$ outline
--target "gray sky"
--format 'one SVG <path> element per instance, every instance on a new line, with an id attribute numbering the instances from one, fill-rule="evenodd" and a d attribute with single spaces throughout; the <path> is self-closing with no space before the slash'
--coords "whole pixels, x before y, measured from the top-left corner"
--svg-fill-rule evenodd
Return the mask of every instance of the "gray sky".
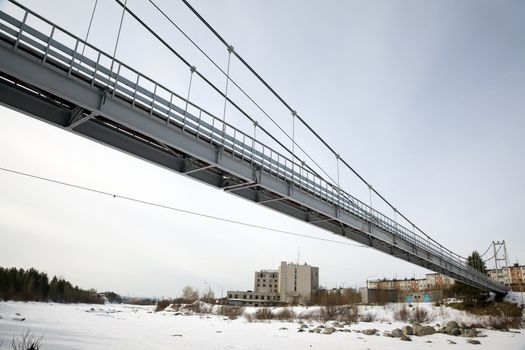
<path id="1" fill-rule="evenodd" d="M 525 137 L 525 1 L 195 1 L 191 3 L 237 50 L 343 157 L 404 213 L 441 243 L 466 257 L 474 249 L 484 252 L 492 240 L 506 240 L 511 262 L 525 263 L 525 243 L 522 230 L 525 169 L 524 161 Z M 209 284 L 217 294 L 226 289 L 251 289 L 253 270 L 276 267 L 281 260 L 307 262 L 320 267 L 320 282 L 328 287 L 363 285 L 367 277 L 418 277 L 429 271 L 367 248 L 310 240 L 224 223 L 101 196 L 0 172 L 0 266 L 33 267 L 68 278 L 81 286 L 133 295 L 176 296 L 187 283 L 203 290 Z M 337 237 L 196 182 L 7 109 L 0 106 L 0 166 L 176 207 L 344 242 Z M 185 96 L 190 72 L 131 20 L 126 17 L 117 57 Z M 84 38 L 94 1 L 26 0 L 20 2 Z M 222 87 L 226 81 L 145 1 L 131 0 L 127 3 L 199 69 Z M 155 1 L 225 69 L 228 53 L 178 1 Z M 231 76 L 291 133 L 291 115 L 242 68 L 238 61 L 232 60 Z M 109 52 L 113 52 L 120 13 L 112 0 L 100 0 L 89 41 Z M 335 160 L 300 126 L 296 131 L 300 143 L 335 178 Z M 191 99 L 221 116 L 223 100 L 211 95 L 201 82 L 195 81 Z M 343 188 L 367 202 L 368 191 L 347 172 L 341 172 Z M 285 138 L 230 85 L 230 94 L 268 129 Z M 248 130 L 252 127 L 228 106 L 227 120 Z M 373 198 L 374 207 L 383 208 L 377 198 Z"/>

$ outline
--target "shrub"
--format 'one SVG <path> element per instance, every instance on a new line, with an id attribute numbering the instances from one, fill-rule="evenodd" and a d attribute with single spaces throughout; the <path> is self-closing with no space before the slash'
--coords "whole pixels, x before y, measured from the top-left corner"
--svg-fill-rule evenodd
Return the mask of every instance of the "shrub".
<path id="1" fill-rule="evenodd" d="M 393 316 L 395 320 L 400 321 L 404 321 L 404 322 L 408 321 L 410 312 L 406 304 L 402 304 L 402 306 L 397 309 L 394 313 Z"/>
<path id="2" fill-rule="evenodd" d="M 353 323 L 357 321 L 358 317 L 358 310 L 356 305 L 349 305 L 345 306 L 331 306 L 321 307 L 319 310 L 319 321 L 323 322 L 330 321 L 336 321 L 348 323 Z"/>
<path id="3" fill-rule="evenodd" d="M 270 320 L 274 318 L 274 316 L 271 309 L 267 307 L 261 307 L 257 309 L 254 315 L 254 318 L 257 320 Z"/>
<path id="4" fill-rule="evenodd" d="M 225 316 L 232 320 L 236 319 L 243 314 L 244 309 L 242 307 L 236 306 L 220 306 L 218 309 L 217 313 L 220 315 Z"/>
<path id="5" fill-rule="evenodd" d="M 274 318 L 280 320 L 288 321 L 292 321 L 294 320 L 296 316 L 293 310 L 289 308 L 286 307 L 281 309 L 276 313 Z"/>
<path id="6" fill-rule="evenodd" d="M 416 307 L 411 313 L 410 317 L 410 321 L 419 323 L 423 323 L 431 321 L 428 313 L 426 309 L 421 308 L 417 305 Z"/>
<path id="7" fill-rule="evenodd" d="M 337 315 L 337 307 L 335 306 L 324 306 L 319 309 L 319 317 L 320 321 L 325 322 L 333 320 L 335 320 Z"/>
<path id="8" fill-rule="evenodd" d="M 374 322 L 376 319 L 376 314 L 372 312 L 367 312 L 362 314 L 360 320 L 363 322 Z"/>
<path id="9" fill-rule="evenodd" d="M 156 305 L 155 312 L 163 311 L 165 309 L 171 304 L 171 301 L 168 299 L 162 299 L 164 300 L 159 300 Z"/>

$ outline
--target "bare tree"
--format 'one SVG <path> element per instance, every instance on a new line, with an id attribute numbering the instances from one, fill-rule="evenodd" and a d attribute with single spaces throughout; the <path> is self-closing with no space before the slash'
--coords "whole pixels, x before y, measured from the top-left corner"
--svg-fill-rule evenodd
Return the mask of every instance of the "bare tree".
<path id="1" fill-rule="evenodd" d="M 186 302 L 190 303 L 195 301 L 199 299 L 199 294 L 198 290 L 190 286 L 187 286 L 183 288 L 182 293 L 182 299 Z"/>

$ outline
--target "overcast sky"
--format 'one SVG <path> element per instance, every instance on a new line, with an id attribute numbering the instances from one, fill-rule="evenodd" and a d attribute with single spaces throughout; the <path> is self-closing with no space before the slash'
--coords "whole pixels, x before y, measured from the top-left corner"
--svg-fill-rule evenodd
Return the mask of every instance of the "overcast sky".
<path id="1" fill-rule="evenodd" d="M 506 240 L 510 261 L 525 264 L 525 243 L 523 228 L 525 188 L 525 1 L 220 1 L 192 0 L 192 4 L 279 93 L 352 165 L 400 210 L 441 243 L 465 257 L 473 250 L 484 251 L 493 240 Z M 252 289 L 254 270 L 276 268 L 281 260 L 306 262 L 319 267 L 322 286 L 363 286 L 367 278 L 421 277 L 429 271 L 368 248 L 302 238 L 240 226 L 151 207 L 26 178 L 0 171 L 0 266 L 32 267 L 62 276 L 83 287 L 115 291 L 124 295 L 175 296 L 188 284 L 202 290 L 210 286 L 220 295 L 221 289 Z M 202 184 L 0 106 L 0 166 L 184 209 L 318 237 L 353 243 Z M 187 94 L 189 70 L 127 16 L 117 53 L 120 59 L 183 95 Z M 128 5 L 221 88 L 226 80 L 145 0 L 129 0 Z M 25 5 L 81 37 L 85 37 L 94 1 L 22 0 Z M 227 51 L 179 1 L 157 0 L 157 4 L 226 70 Z M 113 0 L 99 0 L 89 41 L 108 52 L 113 52 L 120 13 Z M 291 133 L 291 115 L 232 58 L 231 76 L 261 103 L 264 109 Z M 336 173 L 336 161 L 299 125 L 296 131 L 299 143 L 312 154 L 333 178 Z M 191 99 L 221 116 L 223 100 L 209 93 L 202 82 L 194 81 Z M 269 121 L 230 86 L 230 94 L 259 121 L 283 140 Z M 341 168 L 342 187 L 368 202 L 366 189 Z M 229 107 L 226 119 L 249 131 L 252 127 Z M 383 209 L 377 198 L 371 199 L 375 207 Z M 11 8 L 2 0 L 0 8 Z"/>

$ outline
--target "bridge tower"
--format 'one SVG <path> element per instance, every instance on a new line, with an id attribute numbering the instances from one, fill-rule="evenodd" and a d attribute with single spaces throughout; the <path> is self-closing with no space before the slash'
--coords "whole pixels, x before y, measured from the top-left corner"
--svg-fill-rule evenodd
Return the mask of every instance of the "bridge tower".
<path id="1" fill-rule="evenodd" d="M 510 286 L 511 279 L 509 267 L 509 261 L 506 247 L 505 240 L 501 241 L 493 241 L 492 243 L 494 254 L 495 267 L 497 276 L 497 280 L 501 282 Z"/>

